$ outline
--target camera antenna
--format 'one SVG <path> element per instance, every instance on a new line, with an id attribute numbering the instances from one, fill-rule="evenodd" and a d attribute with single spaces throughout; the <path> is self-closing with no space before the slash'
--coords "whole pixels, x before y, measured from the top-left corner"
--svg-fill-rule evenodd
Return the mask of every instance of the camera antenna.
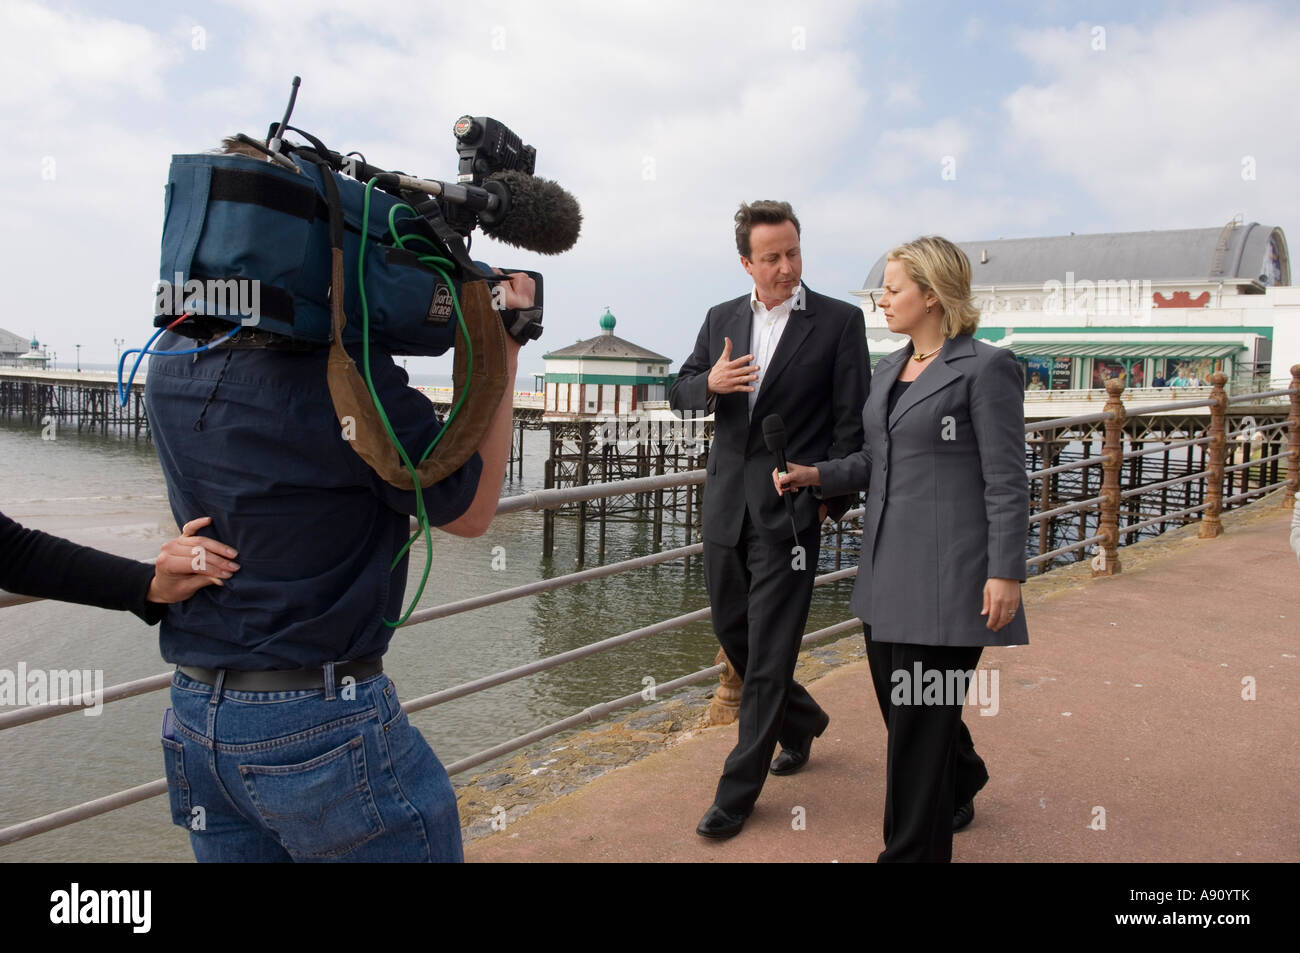
<path id="1" fill-rule="evenodd" d="M 282 139 L 288 125 L 290 117 L 294 107 L 301 80 L 300 76 L 295 75 L 292 80 L 290 97 L 283 117 L 267 145 L 268 150 L 273 156 L 281 154 L 282 149 Z"/>

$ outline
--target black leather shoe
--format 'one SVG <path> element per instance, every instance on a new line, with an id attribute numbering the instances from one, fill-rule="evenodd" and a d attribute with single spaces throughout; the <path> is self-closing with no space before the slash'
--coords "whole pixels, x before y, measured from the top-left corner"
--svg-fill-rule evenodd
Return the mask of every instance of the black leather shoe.
<path id="1" fill-rule="evenodd" d="M 973 803 L 973 798 L 965 804 L 957 808 L 953 817 L 953 825 L 952 829 L 954 833 L 962 830 L 970 825 L 973 820 L 975 813 Z"/>
<path id="2" fill-rule="evenodd" d="M 715 803 L 708 810 L 697 827 L 697 833 L 702 836 L 717 839 L 723 839 L 731 837 L 739 833 L 743 827 L 746 816 L 733 814 L 721 808 Z"/>
<path id="3" fill-rule="evenodd" d="M 814 734 L 806 738 L 798 748 L 783 748 L 770 767 L 770 772 L 774 775 L 789 775 L 801 770 L 809 760 L 811 745 L 814 739 L 821 736 L 829 724 L 829 716 L 823 712 L 823 719 Z"/>

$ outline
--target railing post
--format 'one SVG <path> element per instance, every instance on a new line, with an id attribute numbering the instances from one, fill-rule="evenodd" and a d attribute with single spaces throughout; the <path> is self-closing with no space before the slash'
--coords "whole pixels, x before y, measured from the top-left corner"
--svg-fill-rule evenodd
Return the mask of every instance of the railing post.
<path id="1" fill-rule="evenodd" d="M 1092 577 L 1120 574 L 1121 566 L 1117 551 L 1119 538 L 1118 519 L 1121 495 L 1120 486 L 1120 472 L 1122 464 L 1122 436 L 1127 417 L 1121 398 L 1125 386 L 1119 378 L 1111 378 L 1104 383 L 1109 397 L 1104 409 L 1110 415 L 1105 422 L 1105 436 L 1102 448 L 1102 462 L 1103 476 L 1099 494 L 1101 498 L 1098 534 L 1102 537 L 1098 555 L 1092 562 Z"/>
<path id="2" fill-rule="evenodd" d="M 1300 364 L 1291 366 L 1291 389 L 1290 402 L 1288 451 L 1286 492 L 1281 505 L 1290 509 L 1295 503 L 1295 495 L 1300 489 Z"/>
<path id="3" fill-rule="evenodd" d="M 1202 513 L 1202 518 L 1198 534 L 1199 538 L 1214 538 L 1222 534 L 1223 530 L 1220 518 L 1222 504 L 1226 438 L 1225 421 L 1227 397 L 1223 387 L 1228 377 L 1222 372 L 1215 372 L 1209 376 L 1212 385 L 1211 398 L 1214 402 L 1211 408 L 1206 486 L 1206 508 Z"/>
<path id="4" fill-rule="evenodd" d="M 721 725 L 733 723 L 738 716 L 742 687 L 742 680 L 731 664 L 724 651 L 720 648 L 715 659 L 715 664 L 722 663 L 725 667 L 720 676 L 720 684 L 709 706 L 708 719 L 710 725 Z"/>

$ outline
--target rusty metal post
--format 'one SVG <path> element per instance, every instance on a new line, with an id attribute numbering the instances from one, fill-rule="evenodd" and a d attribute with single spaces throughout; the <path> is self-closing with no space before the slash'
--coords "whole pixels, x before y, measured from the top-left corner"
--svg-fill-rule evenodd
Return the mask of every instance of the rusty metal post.
<path id="1" fill-rule="evenodd" d="M 1206 481 L 1206 509 L 1202 511 L 1202 518 L 1198 534 L 1198 538 L 1215 538 L 1223 533 L 1220 517 L 1222 507 L 1225 447 L 1226 443 L 1225 420 L 1227 397 L 1224 388 L 1227 378 L 1223 372 L 1217 372 L 1210 375 L 1212 385 L 1211 398 L 1215 403 L 1211 407 L 1210 439 Z"/>
<path id="2" fill-rule="evenodd" d="M 708 721 L 710 725 L 721 725 L 733 723 L 738 715 L 742 686 L 742 680 L 732 666 L 724 651 L 720 647 L 714 664 L 724 664 L 725 668 L 720 677 L 720 684 L 710 704 L 708 712 Z"/>
<path id="3" fill-rule="evenodd" d="M 1291 381 L 1290 412 L 1288 420 L 1289 428 L 1286 493 L 1282 502 L 1284 507 L 1291 508 L 1295 502 L 1295 495 L 1300 489 L 1300 364 L 1291 366 Z"/>
<path id="4" fill-rule="evenodd" d="M 1111 415 L 1105 422 L 1105 435 L 1101 453 L 1103 473 L 1099 494 L 1101 498 L 1098 535 L 1102 536 L 1098 554 L 1092 561 L 1092 577 L 1120 574 L 1121 566 L 1117 551 L 1119 538 L 1118 517 L 1121 497 L 1120 484 L 1120 472 L 1122 464 L 1122 436 L 1127 417 L 1121 398 L 1125 386 L 1119 378 L 1111 378 L 1104 383 L 1109 397 L 1104 410 Z"/>

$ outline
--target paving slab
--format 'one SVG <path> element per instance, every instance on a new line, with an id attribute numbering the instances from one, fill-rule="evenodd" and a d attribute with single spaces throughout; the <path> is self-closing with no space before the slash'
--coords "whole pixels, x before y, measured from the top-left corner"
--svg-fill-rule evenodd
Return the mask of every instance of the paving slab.
<path id="1" fill-rule="evenodd" d="M 976 800 L 976 821 L 954 838 L 954 861 L 1239 862 L 1300 860 L 1300 567 L 1288 544 L 1289 511 L 1274 508 L 1210 541 L 1184 535 L 1124 572 L 1026 599 L 1030 645 L 986 650 L 980 668 L 997 675 L 997 714 L 969 705 L 964 716 L 992 778 Z M 864 661 L 839 668 L 809 686 L 833 720 L 802 773 L 770 778 L 742 834 L 724 842 L 707 841 L 693 831 L 712 798 L 721 765 L 735 741 L 735 725 L 701 730 L 672 747 L 604 775 L 466 847 L 471 862 L 568 861 L 704 862 L 803 861 L 872 862 L 881 850 L 886 733 Z"/>

